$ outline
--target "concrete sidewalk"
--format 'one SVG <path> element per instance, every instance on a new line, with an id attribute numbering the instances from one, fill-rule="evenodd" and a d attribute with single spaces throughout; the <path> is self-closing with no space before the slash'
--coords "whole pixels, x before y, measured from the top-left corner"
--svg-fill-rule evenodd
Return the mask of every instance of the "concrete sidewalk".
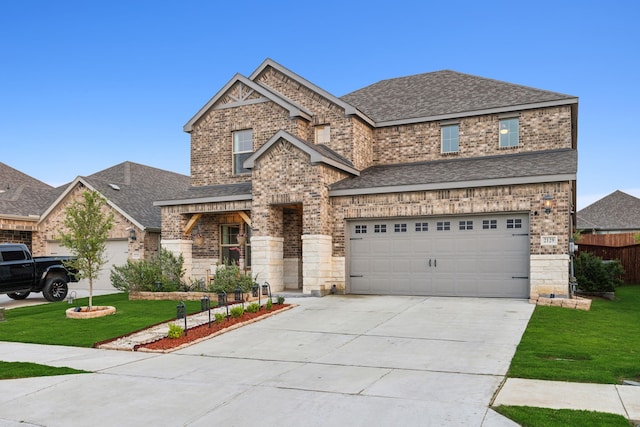
<path id="1" fill-rule="evenodd" d="M 617 414 L 623 416 L 636 423 L 640 423 L 640 387 L 629 385 L 590 384 L 509 378 L 505 382 L 493 403 L 494 406 L 505 405 L 538 407 L 556 409 L 584 410 Z"/>

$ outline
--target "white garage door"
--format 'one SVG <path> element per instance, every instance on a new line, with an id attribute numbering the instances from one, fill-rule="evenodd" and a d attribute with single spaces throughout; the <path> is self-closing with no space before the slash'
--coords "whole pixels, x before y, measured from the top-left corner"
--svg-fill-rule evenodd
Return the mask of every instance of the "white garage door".
<path id="1" fill-rule="evenodd" d="M 101 291 L 112 291 L 117 292 L 119 291 L 111 286 L 110 275 L 112 265 L 121 265 L 126 264 L 128 257 L 128 240 L 110 240 L 106 242 L 106 254 L 107 262 L 101 271 L 98 278 L 94 280 L 93 289 Z M 57 242 L 47 242 L 47 251 L 48 255 L 70 255 L 69 250 L 61 245 Z M 79 283 L 70 285 L 70 289 L 89 289 L 89 283 L 88 279 L 82 279 Z"/>
<path id="2" fill-rule="evenodd" d="M 529 218 L 526 214 L 400 219 L 349 221 L 349 292 L 356 294 L 381 294 L 528 298 L 529 291 Z"/>

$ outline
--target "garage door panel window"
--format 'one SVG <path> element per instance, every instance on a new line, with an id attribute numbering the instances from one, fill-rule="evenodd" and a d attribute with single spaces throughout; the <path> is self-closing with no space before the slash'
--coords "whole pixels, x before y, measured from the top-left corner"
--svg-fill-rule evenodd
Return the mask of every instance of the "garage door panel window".
<path id="1" fill-rule="evenodd" d="M 407 232 L 407 224 L 394 224 L 394 232 L 398 233 L 399 232 L 403 233 Z"/>
<path id="2" fill-rule="evenodd" d="M 483 220 L 482 227 L 483 230 L 496 230 L 497 228 L 497 220 L 493 219 L 494 220 Z"/>
<path id="3" fill-rule="evenodd" d="M 520 219 L 507 219 L 507 229 L 518 229 L 522 228 L 522 220 Z"/>
<path id="4" fill-rule="evenodd" d="M 417 222 L 419 223 L 415 223 L 415 231 L 418 232 L 427 232 L 428 230 L 428 222 Z"/>
<path id="5" fill-rule="evenodd" d="M 355 234 L 366 234 L 367 232 L 367 225 L 356 225 L 355 228 Z"/>
<path id="6" fill-rule="evenodd" d="M 450 221 L 440 221 L 436 223 L 436 230 L 439 231 L 450 231 L 450 225 L 451 225 Z"/>
<path id="7" fill-rule="evenodd" d="M 459 230 L 473 230 L 473 221 L 459 221 Z"/>
<path id="8" fill-rule="evenodd" d="M 374 227 L 374 233 L 385 233 L 387 232 L 387 228 L 386 224 L 375 224 Z"/>

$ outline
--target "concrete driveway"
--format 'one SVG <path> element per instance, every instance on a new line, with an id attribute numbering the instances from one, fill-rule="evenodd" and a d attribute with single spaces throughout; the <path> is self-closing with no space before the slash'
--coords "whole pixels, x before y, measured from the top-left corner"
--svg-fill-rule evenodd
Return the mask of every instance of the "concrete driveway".
<path id="1" fill-rule="evenodd" d="M 0 360 L 21 360 L 93 370 L 94 374 L 0 381 L 0 425 L 77 426 L 149 425 L 174 426 L 250 426 L 265 425 L 294 426 L 511 426 L 516 425 L 487 408 L 501 383 L 534 307 L 525 300 L 378 296 L 328 296 L 323 298 L 291 298 L 286 301 L 300 305 L 294 309 L 170 354 L 134 353 L 7 343 L 0 343 Z"/>

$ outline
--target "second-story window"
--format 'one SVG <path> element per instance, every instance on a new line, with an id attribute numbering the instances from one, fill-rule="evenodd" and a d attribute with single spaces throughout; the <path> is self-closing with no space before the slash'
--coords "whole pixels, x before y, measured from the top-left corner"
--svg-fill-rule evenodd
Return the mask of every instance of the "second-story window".
<path id="1" fill-rule="evenodd" d="M 243 163 L 253 152 L 253 146 L 252 129 L 237 131 L 233 132 L 233 171 L 234 175 L 238 175 L 250 173 L 250 170 L 243 167 Z"/>
<path id="2" fill-rule="evenodd" d="M 444 153 L 457 153 L 459 150 L 459 125 L 457 124 L 452 125 L 442 126 L 441 131 L 441 151 L 444 155 Z"/>
<path id="3" fill-rule="evenodd" d="M 330 141 L 330 126 L 328 125 L 320 125 L 315 127 L 315 140 L 316 144 L 328 144 Z"/>
<path id="4" fill-rule="evenodd" d="M 500 119 L 499 130 L 499 138 L 500 148 L 514 147 L 519 145 L 519 118 Z"/>

